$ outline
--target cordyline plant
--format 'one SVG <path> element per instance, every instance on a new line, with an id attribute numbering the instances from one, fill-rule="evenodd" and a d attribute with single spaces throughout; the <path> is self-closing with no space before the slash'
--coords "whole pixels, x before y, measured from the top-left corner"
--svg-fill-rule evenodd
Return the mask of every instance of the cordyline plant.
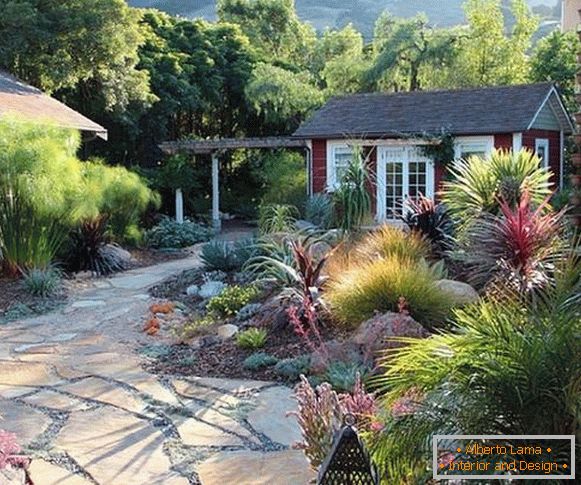
<path id="1" fill-rule="evenodd" d="M 407 211 L 402 219 L 410 228 L 412 232 L 420 235 L 430 242 L 433 251 L 435 255 L 441 255 L 453 247 L 454 240 L 452 235 L 454 227 L 453 223 L 446 208 L 443 204 L 436 204 L 435 201 L 422 195 L 417 198 L 409 198 L 406 202 Z"/>
<path id="2" fill-rule="evenodd" d="M 302 432 L 303 441 L 292 446 L 303 451 L 314 470 L 318 469 L 330 451 L 332 446 L 335 434 L 343 426 L 345 415 L 353 415 L 356 420 L 356 426 L 359 431 L 372 431 L 375 425 L 373 417 L 376 413 L 377 409 L 374 396 L 366 392 L 358 374 L 353 392 L 349 394 L 337 394 L 328 383 L 324 383 L 314 388 L 303 374 L 295 392 L 295 397 L 298 402 L 298 411 L 288 414 L 296 417 Z"/>
<path id="3" fill-rule="evenodd" d="M 25 474 L 26 479 L 25 484 L 28 485 L 34 485 L 28 474 L 27 469 L 30 463 L 30 459 L 27 457 L 21 454 L 22 449 L 18 443 L 16 435 L 14 434 L 0 429 L 0 471 L 9 468 L 23 469 Z"/>
<path id="4" fill-rule="evenodd" d="M 548 200 L 543 201 L 537 208 L 533 207 L 530 194 L 524 191 L 518 205 L 513 209 L 505 199 L 500 202 L 501 215 L 482 217 L 469 231 L 465 259 L 470 269 L 468 276 L 473 284 L 481 286 L 501 281 L 519 292 L 524 292 L 545 286 L 550 280 L 556 262 L 563 253 L 562 232 L 564 212 L 547 211 Z"/>

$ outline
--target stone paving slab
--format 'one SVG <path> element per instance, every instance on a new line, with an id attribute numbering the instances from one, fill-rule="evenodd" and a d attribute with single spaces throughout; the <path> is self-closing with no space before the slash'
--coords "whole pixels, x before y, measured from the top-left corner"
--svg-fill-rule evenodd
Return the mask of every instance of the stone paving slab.
<path id="1" fill-rule="evenodd" d="M 14 401 L 2 400 L 0 403 L 0 416 L 3 418 L 0 421 L 0 429 L 17 434 L 19 441 L 22 445 L 27 445 L 32 442 L 47 429 L 51 421 L 47 416 L 40 412 Z"/>
<path id="2" fill-rule="evenodd" d="M 152 342 L 141 330 L 151 304 L 146 287 L 183 270 L 193 268 L 199 263 L 195 257 L 130 272 L 98 282 L 77 295 L 69 305 L 53 313 L 0 327 L 0 416 L 0 428 L 15 432 L 33 461 L 31 472 L 37 485 L 231 485 L 281 485 L 306 483 L 311 475 L 303 455 L 287 448 L 298 436 L 295 421 L 285 417 L 287 411 L 294 408 L 289 389 L 269 382 L 153 375 L 142 368 L 143 358 L 135 351 L 139 344 Z"/>
<path id="3" fill-rule="evenodd" d="M 242 451 L 224 452 L 215 455 L 199 465 L 198 472 L 203 485 L 224 485 L 229 484 L 252 485 L 307 485 L 316 475 L 309 470 L 307 462 L 302 452 L 293 450 L 287 450 L 278 452 L 268 453 Z"/>
<path id="4" fill-rule="evenodd" d="M 149 484 L 188 485 L 187 479 L 179 477 L 176 473 L 171 471 L 169 458 L 163 452 L 164 435 L 148 422 L 121 411 L 108 408 L 88 412 L 72 416 L 55 441 L 55 447 L 68 453 L 101 485 L 138 485 Z"/>
<path id="5" fill-rule="evenodd" d="M 41 459 L 33 460 L 29 468 L 29 473 L 33 482 L 39 485 L 94 485 L 90 481 L 63 468 L 59 467 Z"/>

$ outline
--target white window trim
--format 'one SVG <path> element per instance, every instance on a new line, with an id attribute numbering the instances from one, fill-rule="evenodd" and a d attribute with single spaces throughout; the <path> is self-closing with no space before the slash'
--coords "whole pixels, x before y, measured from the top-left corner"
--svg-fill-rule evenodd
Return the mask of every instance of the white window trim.
<path id="1" fill-rule="evenodd" d="M 543 147 L 545 150 L 545 159 L 541 160 L 542 164 L 542 167 L 547 168 L 549 168 L 550 164 L 549 139 L 545 138 L 536 138 L 535 141 L 535 154 L 537 154 L 540 147 Z"/>
<path id="2" fill-rule="evenodd" d="M 402 222 L 398 219 L 388 218 L 386 212 L 386 197 L 387 193 L 386 180 L 386 161 L 383 155 L 386 148 L 378 147 L 377 152 L 377 160 L 376 215 L 376 219 L 378 223 L 389 222 L 387 223 Z M 426 169 L 426 190 L 425 197 L 434 198 L 435 186 L 435 165 L 433 160 L 425 156 L 414 157 L 414 161 L 423 161 L 427 162 Z M 407 181 L 409 173 L 410 150 L 419 148 L 417 144 L 401 146 L 403 156 L 401 160 L 403 165 L 402 180 Z M 408 195 L 404 194 L 405 198 Z"/>
<path id="3" fill-rule="evenodd" d="M 522 150 L 523 147 L 522 142 L 522 132 L 517 132 L 519 133 L 513 133 L 513 140 L 512 149 L 513 153 L 516 153 Z"/>
<path id="4" fill-rule="evenodd" d="M 338 148 L 342 149 L 349 148 L 353 148 L 354 144 L 347 141 L 327 141 L 327 159 L 326 166 L 327 188 L 327 192 L 333 192 L 339 187 L 339 183 L 336 179 L 335 152 Z"/>
<path id="5" fill-rule="evenodd" d="M 463 136 L 455 138 L 455 158 L 460 159 L 463 148 L 469 145 L 473 146 L 476 145 L 481 145 L 485 152 L 487 157 L 490 156 L 494 148 L 494 136 Z"/>

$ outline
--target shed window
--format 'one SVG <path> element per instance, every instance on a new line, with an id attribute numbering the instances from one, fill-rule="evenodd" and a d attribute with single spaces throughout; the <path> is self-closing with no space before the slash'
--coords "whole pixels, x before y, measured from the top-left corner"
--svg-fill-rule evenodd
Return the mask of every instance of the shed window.
<path id="1" fill-rule="evenodd" d="M 468 160 L 470 157 L 475 156 L 482 158 L 488 157 L 492 151 L 494 142 L 493 137 L 461 137 L 456 140 L 455 153 L 456 159 Z"/>
<path id="2" fill-rule="evenodd" d="M 353 147 L 346 145 L 343 146 L 336 146 L 333 151 L 334 182 L 337 187 L 340 184 L 351 161 L 353 157 Z"/>

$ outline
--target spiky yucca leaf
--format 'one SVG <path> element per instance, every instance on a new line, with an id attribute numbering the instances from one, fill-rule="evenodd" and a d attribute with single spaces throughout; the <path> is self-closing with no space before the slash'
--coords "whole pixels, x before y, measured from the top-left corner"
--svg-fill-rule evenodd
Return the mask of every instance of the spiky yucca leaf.
<path id="1" fill-rule="evenodd" d="M 472 157 L 468 160 L 456 160 L 449 170 L 453 180 L 444 182 L 442 193 L 442 202 L 446 204 L 454 220 L 463 226 L 469 225 L 475 218 L 484 213 L 498 214 L 500 210 L 499 200 L 509 184 L 512 192 L 518 189 L 519 194 L 514 194 L 514 200 L 518 201 L 525 191 L 530 194 L 531 200 L 534 204 L 540 204 L 551 194 L 550 172 L 541 166 L 539 158 L 528 150 L 522 150 L 516 153 L 503 150 L 495 150 L 489 158 Z"/>

